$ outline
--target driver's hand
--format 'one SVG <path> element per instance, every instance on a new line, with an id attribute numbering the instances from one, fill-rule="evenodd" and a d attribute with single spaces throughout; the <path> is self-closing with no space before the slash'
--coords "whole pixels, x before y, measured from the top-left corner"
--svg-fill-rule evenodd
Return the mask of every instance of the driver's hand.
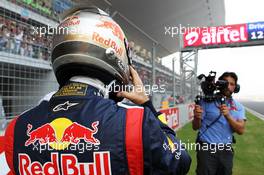
<path id="1" fill-rule="evenodd" d="M 123 97 L 128 99 L 134 103 L 139 105 L 143 104 L 149 100 L 149 98 L 146 94 L 144 86 L 138 74 L 135 69 L 131 66 L 129 66 L 130 70 L 131 77 L 133 85 L 133 90 L 131 92 L 123 91 L 117 93 L 118 98 L 119 97 Z"/>

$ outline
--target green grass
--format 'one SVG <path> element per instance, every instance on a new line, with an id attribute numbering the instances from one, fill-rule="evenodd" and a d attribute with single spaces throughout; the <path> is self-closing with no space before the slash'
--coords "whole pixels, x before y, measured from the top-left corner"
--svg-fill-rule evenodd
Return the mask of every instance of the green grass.
<path id="1" fill-rule="evenodd" d="M 264 122 L 258 118 L 251 114 L 247 112 L 246 115 L 247 115 L 246 130 L 243 135 L 235 135 L 237 143 L 234 146 L 235 153 L 234 158 L 233 175 L 250 175 L 248 174 L 257 175 L 264 175 Z M 192 130 L 191 123 L 189 123 L 177 132 L 177 136 L 185 143 L 191 143 L 195 142 L 196 132 Z M 194 150 L 190 150 L 189 152 L 192 158 L 192 163 L 191 168 L 188 174 L 191 175 L 195 175 L 196 161 L 196 153 Z"/>

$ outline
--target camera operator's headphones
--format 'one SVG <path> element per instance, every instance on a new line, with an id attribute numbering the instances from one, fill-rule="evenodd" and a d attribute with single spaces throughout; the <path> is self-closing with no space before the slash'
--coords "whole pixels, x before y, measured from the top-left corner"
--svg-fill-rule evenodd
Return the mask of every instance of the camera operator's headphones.
<path id="1" fill-rule="evenodd" d="M 217 79 L 220 80 L 224 80 L 224 77 L 228 77 L 228 76 L 232 77 L 235 81 L 236 82 L 236 86 L 234 90 L 234 93 L 238 93 L 240 90 L 240 85 L 237 83 L 238 79 L 237 75 L 233 72 L 225 72 Z"/>

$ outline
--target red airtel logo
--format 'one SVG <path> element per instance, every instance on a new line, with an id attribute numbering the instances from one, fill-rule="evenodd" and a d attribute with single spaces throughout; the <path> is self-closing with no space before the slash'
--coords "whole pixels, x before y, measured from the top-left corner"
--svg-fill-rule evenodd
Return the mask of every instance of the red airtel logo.
<path id="1" fill-rule="evenodd" d="M 248 37 L 247 28 L 246 24 L 241 24 L 237 25 L 232 25 L 215 27 L 203 28 L 194 28 L 194 30 L 187 30 L 187 31 L 184 35 L 184 47 L 200 46 L 205 45 L 209 45 L 228 44 L 233 43 L 246 42 L 248 41 Z"/>

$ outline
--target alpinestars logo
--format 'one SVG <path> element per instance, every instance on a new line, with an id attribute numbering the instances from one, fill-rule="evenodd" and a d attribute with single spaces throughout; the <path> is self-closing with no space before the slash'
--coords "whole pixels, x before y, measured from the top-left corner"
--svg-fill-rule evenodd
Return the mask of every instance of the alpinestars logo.
<path id="1" fill-rule="evenodd" d="M 67 111 L 70 107 L 78 105 L 78 103 L 71 103 L 68 101 L 62 104 L 60 104 L 54 107 L 53 111 L 56 112 L 63 110 L 63 111 Z"/>

